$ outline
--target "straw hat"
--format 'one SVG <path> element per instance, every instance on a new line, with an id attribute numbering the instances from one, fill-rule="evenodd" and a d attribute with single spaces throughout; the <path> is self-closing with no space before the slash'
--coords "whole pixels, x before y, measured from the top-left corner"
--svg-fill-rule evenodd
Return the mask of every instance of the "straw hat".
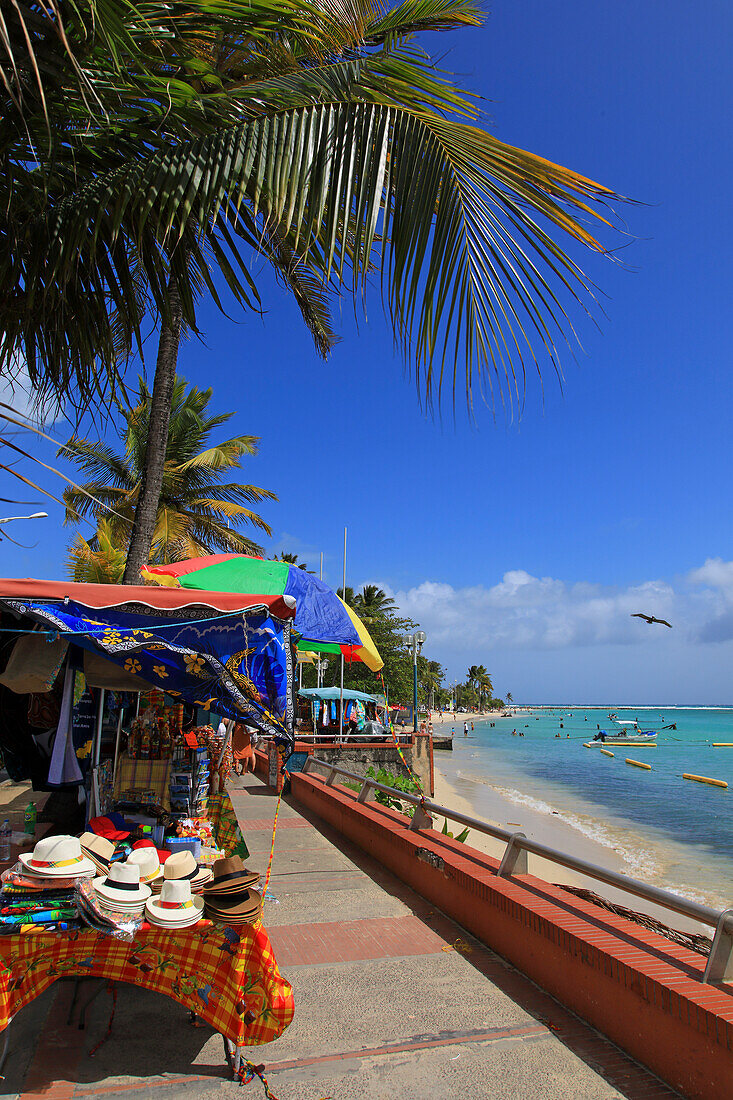
<path id="1" fill-rule="evenodd" d="M 262 906 L 262 895 L 257 891 L 251 889 L 244 892 L 228 896 L 224 895 L 214 901 L 207 894 L 205 912 L 207 917 L 219 923 L 234 925 L 239 925 L 252 923 L 259 917 Z"/>
<path id="2" fill-rule="evenodd" d="M 99 872 L 103 875 L 107 874 L 116 847 L 114 843 L 103 837 L 90 832 L 84 832 L 79 839 L 82 853 L 92 861 Z"/>
<path id="3" fill-rule="evenodd" d="M 151 895 L 150 887 L 141 882 L 140 868 L 137 864 L 126 861 L 112 864 L 108 875 L 104 878 L 96 879 L 94 883 L 94 889 L 99 898 L 104 902 L 121 906 L 124 910 L 135 909 L 141 911 L 144 903 Z"/>
<path id="4" fill-rule="evenodd" d="M 217 860 L 214 864 L 213 875 L 213 880 L 203 888 L 207 900 L 214 900 L 221 895 L 239 894 L 246 890 L 260 880 L 259 872 L 250 871 L 245 867 L 240 856 L 234 856 Z"/>
<path id="5" fill-rule="evenodd" d="M 37 842 L 32 853 L 21 853 L 18 858 L 26 871 L 36 876 L 69 878 L 94 874 L 96 868 L 91 859 L 83 855 L 79 838 L 67 835 L 58 835 L 45 838 Z"/>
<path id="6" fill-rule="evenodd" d="M 192 894 L 190 881 L 182 878 L 166 879 L 163 883 L 160 894 L 147 901 L 145 907 L 145 914 L 150 923 L 163 927 L 180 928 L 187 927 L 198 922 L 202 917 L 204 905 L 203 898 Z"/>
<path id="7" fill-rule="evenodd" d="M 140 870 L 140 877 L 142 882 L 149 884 L 155 881 L 162 879 L 163 874 L 158 855 L 155 847 L 145 847 L 131 852 L 126 862 L 137 865 Z"/>
<path id="8" fill-rule="evenodd" d="M 212 876 L 210 868 L 199 867 L 192 853 L 187 850 L 172 854 L 166 861 L 163 870 L 165 880 L 185 880 L 189 882 L 194 892 L 199 891 L 204 884 L 209 882 Z M 159 881 L 156 885 L 160 885 Z"/>
<path id="9" fill-rule="evenodd" d="M 168 849 L 158 848 L 151 839 L 146 838 L 133 842 L 132 850 L 139 850 L 145 848 L 155 848 L 161 865 L 162 866 L 172 853 Z"/>

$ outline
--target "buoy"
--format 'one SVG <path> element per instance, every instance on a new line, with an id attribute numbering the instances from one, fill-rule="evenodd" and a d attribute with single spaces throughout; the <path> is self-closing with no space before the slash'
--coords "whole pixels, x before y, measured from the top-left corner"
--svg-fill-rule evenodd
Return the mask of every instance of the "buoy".
<path id="1" fill-rule="evenodd" d="M 702 776 L 695 775 L 687 773 L 683 773 L 683 779 L 691 780 L 710 785 L 723 788 L 728 788 L 728 783 L 724 781 Z"/>
<path id="2" fill-rule="evenodd" d="M 590 748 L 594 747 L 593 743 L 584 743 L 584 747 L 589 748 Z"/>
<path id="3" fill-rule="evenodd" d="M 727 743 L 717 743 L 713 742 L 713 747 L 733 747 L 733 742 Z"/>
<path id="4" fill-rule="evenodd" d="M 646 763 L 637 761 L 630 758 L 626 758 L 626 763 L 637 767 L 646 770 L 651 770 L 651 765 Z"/>
<path id="5" fill-rule="evenodd" d="M 614 757 L 614 753 L 606 749 L 601 748 L 601 753 L 610 757 Z"/>

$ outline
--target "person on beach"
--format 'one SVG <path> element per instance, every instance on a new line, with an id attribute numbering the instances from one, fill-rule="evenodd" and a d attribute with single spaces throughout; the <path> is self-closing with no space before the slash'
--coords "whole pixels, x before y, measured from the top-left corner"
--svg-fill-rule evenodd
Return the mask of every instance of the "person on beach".
<path id="1" fill-rule="evenodd" d="M 468 722 L 464 720 L 464 737 L 468 737 Z"/>
<path id="2" fill-rule="evenodd" d="M 471 731 L 474 732 L 474 723 L 472 720 L 471 725 Z"/>

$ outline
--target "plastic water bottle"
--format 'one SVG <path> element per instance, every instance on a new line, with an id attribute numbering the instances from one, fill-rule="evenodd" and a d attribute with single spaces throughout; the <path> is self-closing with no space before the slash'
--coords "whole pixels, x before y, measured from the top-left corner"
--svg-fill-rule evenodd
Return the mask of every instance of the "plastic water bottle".
<path id="1" fill-rule="evenodd" d="M 9 819 L 6 819 L 3 823 L 0 833 L 0 862 L 7 862 L 10 860 L 11 830 Z"/>

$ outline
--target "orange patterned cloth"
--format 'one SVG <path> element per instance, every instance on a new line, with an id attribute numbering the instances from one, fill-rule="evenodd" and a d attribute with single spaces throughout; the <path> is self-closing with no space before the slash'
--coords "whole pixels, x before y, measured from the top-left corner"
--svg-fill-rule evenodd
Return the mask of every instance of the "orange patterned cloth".
<path id="1" fill-rule="evenodd" d="M 291 1022 L 295 1010 L 291 985 L 280 975 L 268 936 L 260 923 L 234 928 L 202 920 L 197 926 L 181 931 L 167 931 L 145 925 L 131 943 L 90 930 L 78 932 L 41 932 L 0 937 L 0 1030 L 5 1029 L 14 1015 L 61 977 L 104 977 L 156 991 L 176 1000 L 237 1045 L 260 1045 L 276 1039 Z"/>

